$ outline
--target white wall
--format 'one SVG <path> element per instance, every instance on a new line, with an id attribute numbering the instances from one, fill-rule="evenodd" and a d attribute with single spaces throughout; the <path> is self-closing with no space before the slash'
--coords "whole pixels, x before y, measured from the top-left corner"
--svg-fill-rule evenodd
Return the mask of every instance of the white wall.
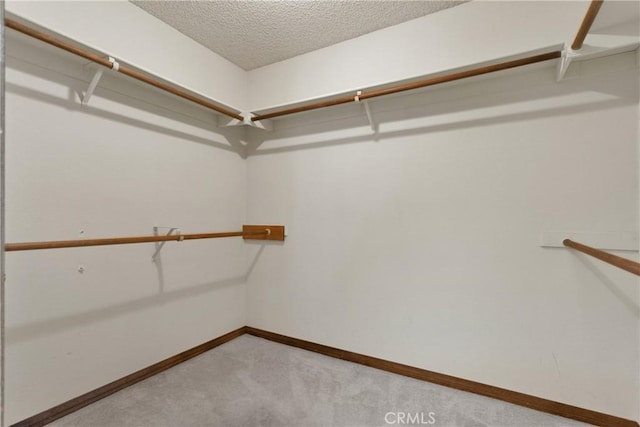
<path id="1" fill-rule="evenodd" d="M 631 419 L 638 419 L 639 383 L 638 321 L 640 310 L 639 281 L 632 275 L 566 249 L 539 248 L 540 233 L 549 230 L 613 231 L 638 232 L 638 78 L 634 53 L 575 64 L 566 80 L 555 83 L 555 68 L 533 67 L 528 71 L 374 101 L 371 108 L 381 130 L 373 136 L 361 106 L 351 105 L 302 114 L 278 121 L 274 134 L 252 133 L 255 154 L 249 158 L 248 221 L 283 222 L 289 233 L 285 244 L 251 248 L 248 257 L 261 256 L 248 279 L 248 313 L 250 326 L 526 393 Z"/>
<path id="2" fill-rule="evenodd" d="M 121 62 L 126 63 L 233 108 L 244 110 L 246 102 L 246 71 L 204 47 L 126 0 L 107 1 L 7 1 L 6 8 L 9 17 L 19 17 L 101 52 L 112 55 Z"/>
<path id="3" fill-rule="evenodd" d="M 153 225 L 181 227 L 183 233 L 236 230 L 245 222 L 246 168 L 238 130 L 217 130 L 211 112 L 118 76 L 106 75 L 87 107 L 80 107 L 77 92 L 86 89 L 89 74 L 83 74 L 80 60 L 24 38 L 11 35 L 8 45 L 7 86 L 7 242 L 14 242 L 109 237 L 153 234 Z M 244 244 L 239 238 L 166 243 L 161 255 L 161 265 L 152 265 L 153 244 L 16 252 L 7 253 L 6 386 L 6 421 L 8 425 L 245 325 L 245 283 Z"/>

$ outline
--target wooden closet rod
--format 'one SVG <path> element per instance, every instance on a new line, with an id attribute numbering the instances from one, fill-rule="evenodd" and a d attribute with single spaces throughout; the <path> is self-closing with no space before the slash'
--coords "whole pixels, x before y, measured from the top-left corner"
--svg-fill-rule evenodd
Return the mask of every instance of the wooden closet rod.
<path id="1" fill-rule="evenodd" d="M 4 23 L 7 27 L 74 54 L 94 62 L 108 68 L 112 69 L 114 64 L 106 58 L 75 46 L 47 34 L 31 28 L 12 19 L 6 18 Z M 155 87 L 168 92 L 235 119 L 242 121 L 243 117 L 240 114 L 197 97 L 186 92 L 173 87 L 170 85 L 149 77 L 124 65 L 119 65 L 117 71 L 138 80 L 142 81 Z"/>
<path id="2" fill-rule="evenodd" d="M 640 263 L 621 257 L 575 242 L 569 239 L 565 239 L 563 242 L 564 245 L 589 255 L 634 274 L 640 276 Z"/>
<path id="3" fill-rule="evenodd" d="M 356 95 L 346 95 L 333 99 L 272 112 L 258 115 L 252 117 L 252 121 L 256 121 L 327 107 L 352 102 L 356 102 L 372 98 L 396 93 L 425 87 L 466 78 L 509 69 L 559 58 L 561 57 L 561 51 L 555 51 L 547 53 L 473 69 L 418 81 L 413 83 L 409 83 L 363 93 Z"/>
<path id="4" fill-rule="evenodd" d="M 111 238 L 76 240 L 35 242 L 17 243 L 9 243 L 5 244 L 5 251 L 20 251 L 80 247 L 111 245 L 143 243 L 155 242 L 176 241 L 217 238 L 234 237 L 243 237 L 244 239 L 259 240 L 284 240 L 284 226 L 278 225 L 245 225 L 242 231 L 208 233 L 149 236 L 143 236 Z"/>
<path id="5" fill-rule="evenodd" d="M 592 0 L 588 9 L 584 17 L 580 27 L 571 46 L 571 50 L 580 50 L 582 47 L 585 39 L 600 9 L 602 5 L 604 0 Z"/>

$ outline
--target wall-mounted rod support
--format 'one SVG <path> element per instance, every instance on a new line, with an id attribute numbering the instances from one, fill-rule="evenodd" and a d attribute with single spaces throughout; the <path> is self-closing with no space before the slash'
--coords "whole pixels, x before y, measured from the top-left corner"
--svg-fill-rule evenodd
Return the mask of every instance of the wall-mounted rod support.
<path id="1" fill-rule="evenodd" d="M 569 239 L 565 239 L 563 242 L 564 245 L 594 257 L 600 260 L 610 264 L 634 274 L 640 276 L 640 263 L 621 257 L 573 241 Z"/>
<path id="2" fill-rule="evenodd" d="M 34 29 L 17 21 L 6 18 L 5 23 L 6 27 L 10 28 L 29 36 L 94 62 L 105 67 L 119 72 L 185 99 L 193 102 L 222 114 L 242 121 L 243 117 L 240 114 L 200 98 L 155 79 L 133 69 L 120 64 L 116 67 L 117 62 L 111 62 L 109 59 L 88 51 L 56 38 L 50 35 Z"/>
<path id="3" fill-rule="evenodd" d="M 417 81 L 412 83 L 403 84 L 382 89 L 362 93 L 358 95 L 347 95 L 315 103 L 285 109 L 268 113 L 255 115 L 251 120 L 255 121 L 277 117 L 337 105 L 353 102 L 361 101 L 372 98 L 396 93 L 425 87 L 490 73 L 509 69 L 559 58 L 561 57 L 561 51 L 555 51 L 547 53 L 533 56 L 520 59 L 477 68 L 445 75 Z"/>
<path id="4" fill-rule="evenodd" d="M 370 107 L 367 100 L 363 100 L 362 103 L 368 120 L 371 128 L 375 133 L 377 130 Z M 360 97 L 362 95 L 362 91 L 357 91 L 356 95 L 354 99 L 355 102 L 359 103 L 361 102 Z"/>
<path id="5" fill-rule="evenodd" d="M 604 0 L 592 0 L 575 37 L 571 47 L 572 50 L 578 50 L 582 48 L 585 39 L 602 5 Z"/>
<path id="6" fill-rule="evenodd" d="M 93 77 L 83 97 L 82 96 L 81 104 L 84 106 L 88 105 L 88 103 L 102 76 L 104 69 L 99 67 L 95 72 Z"/>
<path id="7" fill-rule="evenodd" d="M 192 234 L 143 236 L 110 238 L 78 240 L 34 242 L 20 243 L 9 243 L 5 244 L 5 251 L 18 251 L 80 247 L 142 243 L 172 241 L 235 237 L 243 237 L 244 239 L 265 240 L 284 240 L 284 226 L 270 226 L 262 225 L 248 226 L 244 225 L 242 231 Z"/>
<path id="8" fill-rule="evenodd" d="M 362 102 L 368 120 L 372 131 L 376 132 L 377 130 L 377 126 L 372 114 L 369 104 L 367 100 L 365 100 Z"/>
<path id="9" fill-rule="evenodd" d="M 163 247 L 166 243 L 166 241 L 161 241 L 163 242 L 156 242 L 156 250 L 152 256 L 152 262 L 154 262 L 155 264 L 156 259 Z M 179 228 L 171 227 L 170 227 L 168 232 L 165 234 L 168 236 L 172 235 L 175 231 L 177 236 L 181 236 L 181 232 Z M 160 228 L 166 228 L 164 227 L 153 226 L 154 232 L 154 236 L 157 236 Z M 179 239 L 178 241 L 183 241 Z"/>
<path id="10" fill-rule="evenodd" d="M 556 81 L 559 82 L 563 79 L 569 68 L 574 58 L 575 57 L 580 55 L 567 48 L 565 48 L 562 53 L 560 60 L 557 65 L 556 74 Z"/>

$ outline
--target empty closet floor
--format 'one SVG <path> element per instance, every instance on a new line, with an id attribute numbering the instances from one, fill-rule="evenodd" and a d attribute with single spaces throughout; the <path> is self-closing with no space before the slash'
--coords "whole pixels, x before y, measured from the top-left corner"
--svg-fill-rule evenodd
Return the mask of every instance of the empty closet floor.
<path id="1" fill-rule="evenodd" d="M 408 425 L 397 422 L 397 413 L 410 413 L 421 417 L 415 425 L 429 425 L 431 412 L 437 426 L 585 426 L 585 424 L 503 402 L 393 374 L 250 336 L 244 335 L 162 373 L 134 385 L 54 422 L 51 426 L 107 426 L 172 427 L 195 426 L 296 426 L 371 426 Z"/>

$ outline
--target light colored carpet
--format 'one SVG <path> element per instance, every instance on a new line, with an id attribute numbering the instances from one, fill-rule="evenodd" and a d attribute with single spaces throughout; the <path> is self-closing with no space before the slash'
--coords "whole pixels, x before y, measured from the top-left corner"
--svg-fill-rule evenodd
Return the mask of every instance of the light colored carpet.
<path id="1" fill-rule="evenodd" d="M 250 336 L 244 335 L 180 365 L 119 392 L 54 422 L 52 426 L 113 427 L 136 426 L 142 427 L 231 426 L 243 427 L 264 426 L 282 427 L 331 426 L 400 426 L 404 425 L 541 427 L 546 426 L 585 426 L 585 424 L 491 399 L 404 377 Z M 397 413 L 409 413 L 412 418 L 398 422 Z"/>

